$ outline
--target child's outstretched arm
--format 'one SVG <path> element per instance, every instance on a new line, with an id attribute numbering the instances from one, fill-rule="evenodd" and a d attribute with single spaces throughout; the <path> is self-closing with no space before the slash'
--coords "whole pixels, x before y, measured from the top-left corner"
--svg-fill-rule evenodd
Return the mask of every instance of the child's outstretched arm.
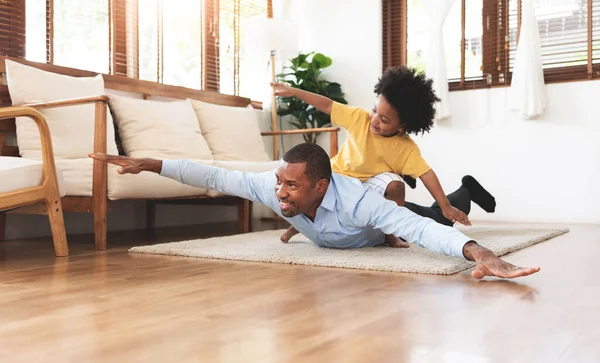
<path id="1" fill-rule="evenodd" d="M 299 89 L 291 87 L 289 85 L 282 83 L 272 82 L 271 85 L 275 91 L 275 96 L 288 97 L 295 97 L 311 105 L 317 109 L 329 115 L 331 114 L 331 112 L 333 101 L 326 97 L 313 93 Z"/>
<path id="2" fill-rule="evenodd" d="M 449 220 L 453 222 L 458 222 L 466 226 L 471 226 L 471 222 L 466 214 L 460 210 L 452 206 L 448 200 L 433 169 L 431 169 L 420 177 L 421 180 L 434 198 L 440 207 L 444 216 Z"/>

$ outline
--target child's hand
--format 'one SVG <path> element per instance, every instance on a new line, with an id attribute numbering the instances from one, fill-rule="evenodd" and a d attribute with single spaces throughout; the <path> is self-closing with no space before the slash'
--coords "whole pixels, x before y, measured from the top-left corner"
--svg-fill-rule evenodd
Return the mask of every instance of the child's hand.
<path id="1" fill-rule="evenodd" d="M 471 223 L 467 215 L 463 212 L 456 208 L 452 206 L 450 206 L 441 210 L 445 218 L 449 220 L 454 223 L 458 222 L 466 226 L 471 226 Z"/>
<path id="2" fill-rule="evenodd" d="M 290 97 L 294 96 L 294 88 L 293 88 L 286 84 L 282 83 L 275 82 L 271 82 L 271 86 L 273 87 L 276 96 L 286 97 Z"/>

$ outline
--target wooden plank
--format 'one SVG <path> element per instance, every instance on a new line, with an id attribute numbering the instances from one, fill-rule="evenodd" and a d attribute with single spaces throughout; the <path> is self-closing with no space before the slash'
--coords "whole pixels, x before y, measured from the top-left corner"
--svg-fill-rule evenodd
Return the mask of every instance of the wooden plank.
<path id="1" fill-rule="evenodd" d="M 163 199 L 143 199 L 148 201 L 157 205 L 161 204 L 180 205 L 237 205 L 237 197 L 231 196 L 216 197 L 202 196 L 192 196 L 190 197 L 183 197 Z"/>
<path id="2" fill-rule="evenodd" d="M 319 133 L 330 132 L 336 132 L 340 131 L 340 128 L 336 127 L 325 127 L 323 128 L 302 129 L 290 130 L 274 131 L 262 132 L 261 135 L 265 136 L 278 135 L 301 134 Z"/>
<path id="3" fill-rule="evenodd" d="M 47 215 L 47 209 L 44 203 L 44 202 L 34 204 L 25 206 L 9 210 L 10 211 L 4 212 L 7 214 L 24 214 L 43 215 Z"/>
<path id="4" fill-rule="evenodd" d="M 167 85 L 154 82 L 141 80 L 113 75 L 103 75 L 105 82 L 105 88 L 141 94 L 148 94 L 152 96 L 167 97 L 167 98 L 184 99 L 189 98 L 222 105 L 244 107 L 251 104 L 251 100 L 247 98 L 230 95 L 221 94 L 217 92 L 192 89 L 178 86 Z"/>
<path id="5" fill-rule="evenodd" d="M 92 197 L 67 196 L 67 197 L 60 198 L 63 206 L 63 210 L 68 212 L 85 213 L 92 213 L 93 209 L 93 204 Z M 112 206 L 111 201 L 107 199 L 106 204 L 106 210 L 111 212 Z"/>
<path id="6" fill-rule="evenodd" d="M 92 208 L 92 197 L 70 197 L 62 197 L 61 200 L 62 207 L 64 212 L 85 213 L 91 213 L 93 209 Z M 40 203 L 23 207 L 13 209 L 4 213 L 19 214 L 34 214 L 43 215 L 48 214 L 43 202 Z M 111 211 L 111 202 L 107 200 L 107 211 Z"/>
<path id="7" fill-rule="evenodd" d="M 100 95 L 101 96 L 88 97 L 69 99 L 64 100 L 47 102 L 27 104 L 23 105 L 24 106 L 32 107 L 38 109 L 52 108 L 68 106 L 78 105 L 90 103 L 101 102 L 107 103 L 109 99 L 108 96 Z"/>
<path id="8" fill-rule="evenodd" d="M 107 190 L 107 164 L 94 159 L 93 166 L 93 204 L 94 224 L 95 244 L 97 250 L 106 250 L 107 228 L 106 214 Z M 107 104 L 99 101 L 95 103 L 94 145 L 94 153 L 107 153 Z"/>

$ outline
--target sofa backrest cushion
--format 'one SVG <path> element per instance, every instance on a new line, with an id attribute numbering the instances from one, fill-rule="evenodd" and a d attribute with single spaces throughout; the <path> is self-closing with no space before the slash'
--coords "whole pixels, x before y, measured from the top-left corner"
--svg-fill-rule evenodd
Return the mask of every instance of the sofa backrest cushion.
<path id="1" fill-rule="evenodd" d="M 215 160 L 231 160 L 261 162 L 270 161 L 263 142 L 259 125 L 259 112 L 250 108 L 237 107 L 217 105 L 196 100 L 191 100 L 194 109 L 203 135 L 206 140 Z"/>
<path id="2" fill-rule="evenodd" d="M 104 81 L 101 75 L 93 77 L 73 77 L 45 71 L 6 59 L 7 83 L 13 105 L 46 102 L 75 98 L 98 96 L 105 94 Z M 55 158 L 60 159 L 70 159 L 87 157 L 88 153 L 93 152 L 94 138 L 95 104 L 90 104 L 39 110 L 45 118 L 50 130 Z M 16 120 L 17 143 L 22 157 L 41 160 L 41 144 L 39 132 L 36 125 L 31 119 L 19 116 Z M 107 111 L 107 153 L 117 153 L 114 128 L 112 118 Z"/>
<path id="3" fill-rule="evenodd" d="M 211 151 L 202 135 L 193 107 L 189 100 L 173 101 L 160 101 L 139 99 L 114 95 L 110 95 L 110 105 L 115 117 L 123 150 L 127 156 L 142 158 L 146 157 L 172 159 L 182 158 L 208 160 L 213 160 Z"/>

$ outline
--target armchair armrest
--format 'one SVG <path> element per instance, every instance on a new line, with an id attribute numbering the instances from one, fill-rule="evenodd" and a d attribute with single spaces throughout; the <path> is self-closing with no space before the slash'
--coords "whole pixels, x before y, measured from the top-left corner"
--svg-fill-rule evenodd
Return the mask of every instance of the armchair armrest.
<path id="1" fill-rule="evenodd" d="M 40 201 L 44 199 L 50 187 L 58 191 L 58 184 L 51 137 L 50 131 L 46 121 L 42 114 L 38 111 L 30 107 L 18 106 L 11 106 L 4 108 L 0 108 L 0 119 L 20 117 L 28 117 L 34 121 L 38 129 L 40 135 L 42 156 L 42 180 L 40 185 L 32 188 L 10 192 L 4 196 L 6 205 L 15 205 L 19 204 L 19 198 L 23 198 L 29 201 Z M 4 206 L 0 204 L 0 207 Z"/>
<path id="2" fill-rule="evenodd" d="M 107 105 L 109 101 L 109 96 L 104 95 L 103 95 L 89 97 L 77 98 L 39 103 L 26 104 L 22 107 L 29 107 L 37 109 L 42 109 L 64 107 L 87 104 L 91 103 L 95 103 L 95 115 L 94 138 L 94 152 L 106 153 L 107 147 L 106 133 L 107 127 L 106 123 Z"/>
<path id="3" fill-rule="evenodd" d="M 109 100 L 108 96 L 102 95 L 98 96 L 89 97 L 68 99 L 56 101 L 28 104 L 22 105 L 25 107 L 30 107 L 38 109 L 61 107 L 78 105 L 90 103 L 94 103 L 98 102 L 107 104 Z"/>
<path id="4" fill-rule="evenodd" d="M 261 133 L 262 136 L 287 135 L 296 134 L 306 134 L 315 133 L 330 132 L 330 157 L 337 155 L 338 151 L 338 133 L 341 129 L 338 127 L 326 127 L 322 128 L 300 129 L 292 130 L 270 131 Z"/>
<path id="5" fill-rule="evenodd" d="M 107 153 L 107 112 L 109 97 L 105 95 L 98 96 L 78 98 L 47 102 L 42 103 L 28 104 L 27 106 L 36 109 L 42 109 L 73 106 L 78 105 L 93 103 L 95 104 L 94 138 L 93 152 L 97 153 Z M 97 160 L 93 160 L 92 203 L 94 211 L 95 241 L 97 248 L 102 249 L 106 249 L 106 228 L 102 229 L 97 227 L 105 225 L 106 212 L 107 206 L 107 164 Z"/>

